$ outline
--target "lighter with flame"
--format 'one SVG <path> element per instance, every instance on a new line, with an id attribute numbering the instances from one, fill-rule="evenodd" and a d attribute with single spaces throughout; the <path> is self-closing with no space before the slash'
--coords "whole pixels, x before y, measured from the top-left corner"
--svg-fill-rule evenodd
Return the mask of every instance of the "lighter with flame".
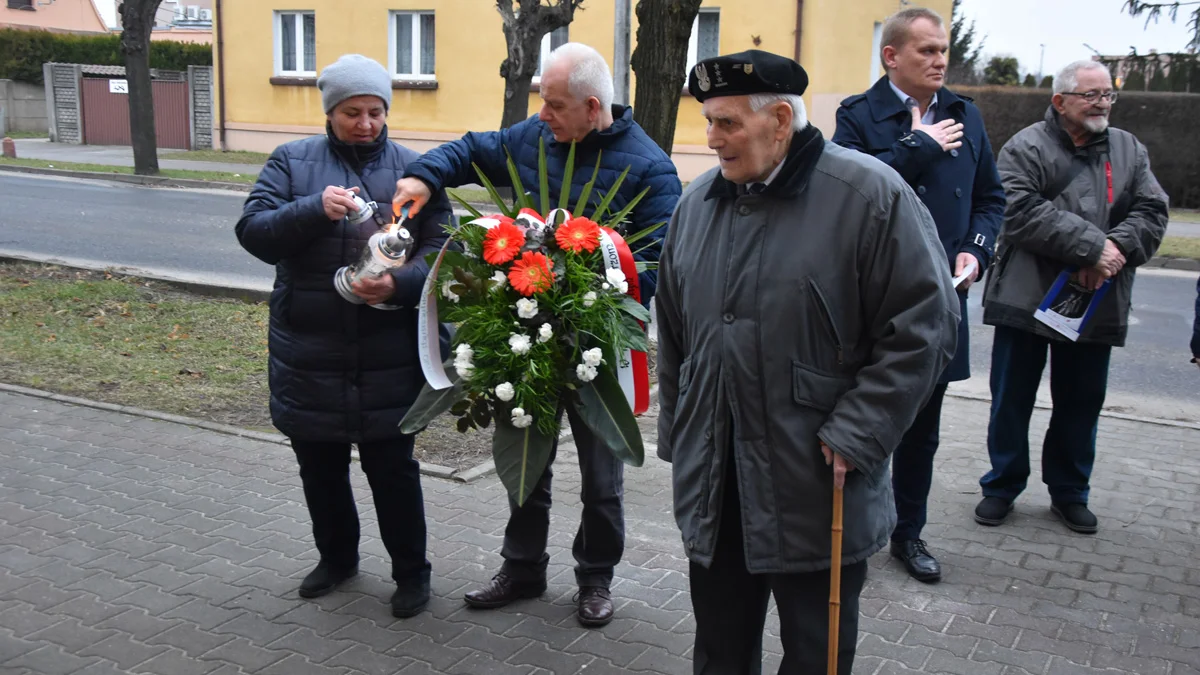
<path id="1" fill-rule="evenodd" d="M 402 225 L 408 214 L 408 207 L 403 207 L 399 221 L 371 236 L 359 260 L 352 265 L 342 267 L 334 274 L 334 285 L 339 294 L 347 301 L 356 304 L 364 304 L 364 300 L 353 292 L 351 284 L 365 278 L 377 278 L 403 265 L 407 260 L 415 243 L 409 231 Z"/>

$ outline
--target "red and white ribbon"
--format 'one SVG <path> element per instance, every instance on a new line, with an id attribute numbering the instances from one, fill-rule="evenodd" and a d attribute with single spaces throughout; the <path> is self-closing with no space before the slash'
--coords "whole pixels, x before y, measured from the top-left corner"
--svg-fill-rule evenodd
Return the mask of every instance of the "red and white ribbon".
<path id="1" fill-rule="evenodd" d="M 647 411 L 649 406 L 649 380 L 647 354 L 641 351 L 625 350 L 617 367 L 618 379 L 634 414 L 639 415 Z M 628 295 L 640 303 L 640 291 L 636 263 L 629 247 L 618 233 L 609 228 L 602 228 L 600 239 L 602 256 L 606 269 L 619 269 L 624 273 L 628 286 Z"/>

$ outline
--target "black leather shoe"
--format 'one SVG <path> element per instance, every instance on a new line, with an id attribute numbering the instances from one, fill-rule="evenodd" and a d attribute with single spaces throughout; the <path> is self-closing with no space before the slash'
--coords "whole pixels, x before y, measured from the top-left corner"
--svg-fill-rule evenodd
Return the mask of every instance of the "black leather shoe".
<path id="1" fill-rule="evenodd" d="M 300 597 L 309 599 L 323 596 L 331 592 L 340 584 L 356 576 L 358 572 L 357 566 L 347 569 L 334 567 L 322 560 L 303 580 L 298 592 Z"/>
<path id="2" fill-rule="evenodd" d="M 425 582 L 399 586 L 391 597 L 390 602 L 393 616 L 399 618 L 410 618 L 421 612 L 430 600 L 430 584 Z"/>
<path id="3" fill-rule="evenodd" d="M 941 577 L 940 563 L 927 551 L 926 543 L 922 540 L 916 539 L 898 542 L 891 541 L 890 551 L 892 556 L 902 561 L 910 576 L 922 582 L 930 583 L 939 581 Z"/>
<path id="4" fill-rule="evenodd" d="M 505 572 L 500 572 L 493 577 L 492 581 L 482 588 L 465 594 L 464 599 L 467 605 L 476 608 L 497 608 L 505 606 L 518 599 L 533 598 L 539 597 L 545 593 L 547 587 L 545 580 L 534 582 L 519 582 L 511 578 Z"/>
<path id="5" fill-rule="evenodd" d="M 975 521 L 983 525 L 994 526 L 1001 525 L 1013 509 L 1013 502 L 999 497 L 989 496 L 982 499 L 975 509 Z"/>
<path id="6" fill-rule="evenodd" d="M 1098 522 L 1096 516 L 1087 508 L 1086 504 L 1078 503 L 1054 503 L 1051 507 L 1052 512 L 1061 519 L 1068 528 L 1076 532 L 1084 534 L 1095 534 L 1098 530 Z"/>
<path id="7" fill-rule="evenodd" d="M 581 587 L 576 597 L 578 604 L 578 620 L 581 625 L 587 627 L 599 627 L 607 625 L 614 619 L 614 608 L 611 599 L 611 594 L 608 588 L 596 586 Z"/>

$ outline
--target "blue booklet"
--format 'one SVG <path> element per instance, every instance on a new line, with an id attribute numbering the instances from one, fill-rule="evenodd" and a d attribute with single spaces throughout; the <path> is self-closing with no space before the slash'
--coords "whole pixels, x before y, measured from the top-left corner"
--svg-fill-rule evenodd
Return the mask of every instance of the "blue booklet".
<path id="1" fill-rule="evenodd" d="M 1072 341 L 1077 341 L 1111 285 L 1111 279 L 1106 279 L 1099 289 L 1094 291 L 1079 284 L 1073 278 L 1078 269 L 1073 267 L 1061 272 L 1034 314 L 1035 318 Z"/>

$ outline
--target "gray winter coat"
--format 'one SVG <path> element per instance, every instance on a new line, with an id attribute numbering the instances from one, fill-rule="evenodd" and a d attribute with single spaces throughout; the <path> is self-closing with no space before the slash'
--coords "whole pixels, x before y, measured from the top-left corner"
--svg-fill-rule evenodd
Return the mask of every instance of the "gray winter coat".
<path id="1" fill-rule="evenodd" d="M 784 168 L 762 195 L 742 195 L 714 169 L 689 184 L 673 217 L 664 248 L 657 299 L 660 404 L 658 455 L 673 464 L 674 509 L 689 559 L 704 566 L 711 565 L 728 461 L 736 461 L 747 567 L 753 573 L 796 573 L 830 568 L 832 469 L 823 462 L 821 442 L 858 467 L 847 476 L 844 498 L 843 563 L 865 560 L 885 544 L 896 521 L 889 474 L 889 456 L 923 405 L 955 349 L 959 306 L 932 218 L 900 176 L 877 159 L 827 143 L 812 126 L 794 136 Z"/>
<path id="2" fill-rule="evenodd" d="M 1151 172 L 1147 150 L 1131 133 L 1112 128 L 1078 149 L 1062 126 L 1055 108 L 1049 107 L 1044 120 L 1017 133 L 1002 147 L 997 164 L 1008 200 L 994 267 L 989 272 L 984 295 L 984 323 L 1017 328 L 1054 340 L 1066 340 L 1032 316 L 1057 277 L 1067 266 L 1092 267 L 1099 261 L 1106 239 L 1111 239 L 1127 259 L 1078 341 L 1123 346 L 1126 337 L 1135 270 L 1155 255 L 1168 223 L 1168 198 Z M 1106 164 L 1111 164 L 1111 202 Z"/>

